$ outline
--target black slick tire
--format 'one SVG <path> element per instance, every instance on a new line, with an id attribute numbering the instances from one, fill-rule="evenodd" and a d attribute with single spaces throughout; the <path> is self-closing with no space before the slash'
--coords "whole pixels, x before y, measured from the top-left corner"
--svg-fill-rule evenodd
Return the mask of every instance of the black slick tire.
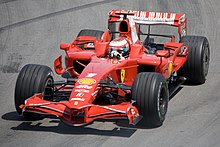
<path id="1" fill-rule="evenodd" d="M 92 30 L 88 29 L 84 29 L 82 30 L 78 33 L 77 37 L 82 36 L 91 36 L 96 37 L 97 40 L 100 40 L 104 32 L 99 30 Z"/>
<path id="2" fill-rule="evenodd" d="M 20 105 L 25 103 L 25 100 L 37 93 L 41 93 L 45 91 L 46 85 L 47 85 L 52 82 L 53 82 L 53 74 L 52 70 L 49 67 L 42 65 L 28 64 L 24 66 L 20 72 L 17 78 L 15 89 L 14 98 L 15 107 L 18 114 L 21 115 L 22 113 L 22 109 L 19 107 Z M 24 117 L 28 116 L 29 117 L 31 115 L 23 115 Z"/>
<path id="3" fill-rule="evenodd" d="M 181 38 L 180 42 L 187 46 L 188 46 L 188 58 L 186 62 L 183 67 L 182 66 L 178 72 L 179 77 L 180 76 L 184 76 L 186 79 L 186 83 L 189 84 L 201 84 L 205 83 L 207 74 L 208 74 L 209 65 L 210 57 L 210 50 L 209 43 L 206 37 L 200 36 L 185 36 Z"/>
<path id="4" fill-rule="evenodd" d="M 165 119 L 166 114 L 168 106 L 169 96 L 168 86 L 167 85 L 166 80 L 161 74 L 157 73 L 146 72 L 142 72 L 137 75 L 133 83 L 132 88 L 132 100 L 136 101 L 135 104 L 139 112 L 139 114 L 143 116 L 142 120 L 141 120 L 140 124 L 145 126 L 148 127 L 158 127 L 162 125 Z"/>

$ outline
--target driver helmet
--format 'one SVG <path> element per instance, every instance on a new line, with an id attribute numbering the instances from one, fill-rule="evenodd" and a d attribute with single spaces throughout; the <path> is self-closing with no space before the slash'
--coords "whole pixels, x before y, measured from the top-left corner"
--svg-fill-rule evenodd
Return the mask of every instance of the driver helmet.
<path id="1" fill-rule="evenodd" d="M 129 53 L 129 44 L 126 39 L 118 38 L 114 39 L 114 40 L 110 42 L 109 47 L 109 57 L 111 58 L 126 59 L 124 58 L 128 57 Z"/>

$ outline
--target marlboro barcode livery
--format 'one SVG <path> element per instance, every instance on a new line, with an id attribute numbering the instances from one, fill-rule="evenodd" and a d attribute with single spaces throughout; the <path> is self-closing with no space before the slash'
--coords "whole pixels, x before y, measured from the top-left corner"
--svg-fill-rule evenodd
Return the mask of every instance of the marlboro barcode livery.
<path id="1" fill-rule="evenodd" d="M 139 122 L 146 126 L 157 127 L 162 125 L 165 119 L 168 106 L 169 97 L 176 91 L 183 82 L 198 84 L 205 83 L 208 72 L 210 56 L 210 50 L 208 41 L 206 37 L 187 35 L 187 31 L 186 18 L 185 14 L 121 10 L 113 10 L 109 12 L 108 27 L 107 31 L 85 29 L 80 31 L 75 40 L 71 44 L 61 43 L 59 48 L 65 51 L 66 55 L 65 57 L 60 56 L 54 60 L 54 71 L 65 79 L 62 81 L 54 81 L 52 69 L 44 65 L 28 64 L 24 66 L 18 76 L 15 89 L 15 106 L 18 114 L 24 117 L 34 117 L 36 118 L 49 115 L 54 115 L 60 118 L 60 120 L 69 125 L 79 126 L 88 124 L 99 118 L 125 118 L 129 120 L 129 123 L 134 125 Z M 178 35 L 158 33 L 151 32 L 152 28 L 159 27 L 164 25 L 175 28 Z M 157 42 L 157 38 L 163 38 L 163 43 Z M 65 61 L 65 67 L 62 66 L 62 57 Z"/>

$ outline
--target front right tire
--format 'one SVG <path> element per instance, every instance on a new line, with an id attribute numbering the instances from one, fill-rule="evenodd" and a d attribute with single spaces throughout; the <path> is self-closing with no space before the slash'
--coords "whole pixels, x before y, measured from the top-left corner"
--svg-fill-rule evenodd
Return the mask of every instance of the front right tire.
<path id="1" fill-rule="evenodd" d="M 28 64 L 24 66 L 20 72 L 17 79 L 15 88 L 14 99 L 15 107 L 18 114 L 20 115 L 22 114 L 22 110 L 19 106 L 25 103 L 25 100 L 37 93 L 45 93 L 45 89 L 48 89 L 53 82 L 53 74 L 52 70 L 48 67 L 43 65 L 29 64 Z M 23 115 L 23 117 L 33 117 L 30 115 Z M 35 116 L 37 115 L 32 114 Z M 44 96 L 44 94 L 43 94 L 43 98 Z M 52 92 L 51 95 L 52 97 Z"/>

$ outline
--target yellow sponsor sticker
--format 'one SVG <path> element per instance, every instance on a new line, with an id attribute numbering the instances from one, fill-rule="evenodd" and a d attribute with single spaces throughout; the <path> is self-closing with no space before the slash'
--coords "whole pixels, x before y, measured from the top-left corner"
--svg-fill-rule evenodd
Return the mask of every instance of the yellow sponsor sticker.
<path id="1" fill-rule="evenodd" d="M 78 105 L 78 101 L 76 101 L 75 100 L 74 105 Z"/>
<path id="2" fill-rule="evenodd" d="M 125 70 L 123 69 L 121 69 L 121 81 L 123 84 L 125 77 Z"/>
<path id="3" fill-rule="evenodd" d="M 173 64 L 174 63 L 170 62 L 168 64 L 168 74 L 171 75 L 172 73 L 173 68 Z"/>
<path id="4" fill-rule="evenodd" d="M 91 85 L 96 83 L 96 80 L 92 78 L 83 78 L 78 80 L 79 84 L 86 85 Z"/>

